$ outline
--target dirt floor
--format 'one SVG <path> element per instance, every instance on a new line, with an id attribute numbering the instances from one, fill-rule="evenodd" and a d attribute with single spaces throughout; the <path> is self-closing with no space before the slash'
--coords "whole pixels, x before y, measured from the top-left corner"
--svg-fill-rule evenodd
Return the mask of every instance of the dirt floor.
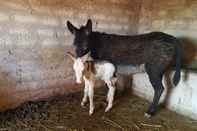
<path id="1" fill-rule="evenodd" d="M 179 115 L 173 112 L 169 111 L 165 109 L 161 109 L 154 117 L 150 118 L 144 117 L 144 113 L 148 106 L 148 102 L 141 99 L 129 93 L 122 95 L 116 95 L 115 101 L 113 109 L 107 113 L 103 113 L 106 105 L 105 99 L 106 91 L 100 89 L 95 92 L 95 97 L 94 99 L 96 108 L 93 116 L 88 116 L 88 105 L 84 108 L 80 107 L 80 103 L 82 96 L 82 92 L 54 98 L 50 100 L 37 102 L 29 102 L 24 104 L 16 109 L 9 110 L 0 114 L 0 131 L 197 131 L 197 122 Z"/>

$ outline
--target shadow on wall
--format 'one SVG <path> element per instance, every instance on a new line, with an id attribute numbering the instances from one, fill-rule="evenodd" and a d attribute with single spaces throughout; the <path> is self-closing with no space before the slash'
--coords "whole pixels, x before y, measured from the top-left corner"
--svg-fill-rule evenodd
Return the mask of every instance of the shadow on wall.
<path id="1" fill-rule="evenodd" d="M 10 72 L 6 71 L 5 70 L 0 68 L 0 111 L 2 111 L 10 106 L 14 103 L 17 103 L 19 99 L 16 99 L 15 95 L 11 95 L 9 94 L 14 94 L 15 90 L 13 90 L 13 87 L 16 87 L 18 82 L 20 82 L 16 80 L 18 79 L 13 76 L 12 75 Z"/>
<path id="2" fill-rule="evenodd" d="M 185 82 L 188 78 L 189 72 L 196 72 L 197 74 L 197 42 L 195 42 L 191 40 L 188 38 L 181 38 L 182 44 L 183 58 L 182 62 L 183 62 L 182 68 L 184 73 L 183 75 L 185 75 L 183 76 Z"/>
<path id="3" fill-rule="evenodd" d="M 183 56 L 182 55 L 183 59 L 183 68 L 190 69 L 197 70 L 197 63 L 196 65 L 192 65 L 193 62 L 196 61 L 197 61 L 196 57 L 197 55 L 197 42 L 195 42 L 187 38 L 180 38 L 182 42 L 182 46 Z"/>

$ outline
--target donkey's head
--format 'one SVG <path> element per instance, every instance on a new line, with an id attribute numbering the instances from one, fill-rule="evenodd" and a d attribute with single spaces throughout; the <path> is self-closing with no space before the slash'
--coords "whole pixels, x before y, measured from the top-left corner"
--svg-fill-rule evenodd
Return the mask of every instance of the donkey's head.
<path id="1" fill-rule="evenodd" d="M 79 57 L 80 57 L 84 55 L 88 52 L 89 52 L 89 37 L 92 31 L 92 21 L 90 19 L 86 22 L 88 23 L 84 26 L 81 26 L 79 29 L 77 28 L 72 24 L 68 21 L 67 22 L 67 26 L 69 30 L 74 36 L 74 43 L 73 43 L 76 48 L 75 50 L 78 58 Z"/>
<path id="2" fill-rule="evenodd" d="M 72 59 L 74 63 L 73 62 L 73 67 L 75 74 L 76 79 L 76 83 L 80 83 L 78 84 L 82 83 L 83 73 L 86 67 L 85 68 L 85 63 L 86 61 L 91 59 L 90 54 L 90 52 L 89 52 L 83 56 L 81 57 L 76 58 L 72 53 L 68 52 L 67 51 L 67 55 Z"/>

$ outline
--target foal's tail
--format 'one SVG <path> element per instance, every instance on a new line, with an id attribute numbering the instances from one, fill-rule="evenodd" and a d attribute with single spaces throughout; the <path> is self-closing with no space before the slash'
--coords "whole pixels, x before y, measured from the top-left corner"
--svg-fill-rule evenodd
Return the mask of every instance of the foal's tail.
<path id="1" fill-rule="evenodd" d="M 175 66 L 175 73 L 173 79 L 173 84 L 176 86 L 180 80 L 181 74 L 181 63 L 182 55 L 181 46 L 181 42 L 177 40 L 176 45 L 176 47 L 175 60 L 176 58 L 175 63 L 176 61 Z"/>

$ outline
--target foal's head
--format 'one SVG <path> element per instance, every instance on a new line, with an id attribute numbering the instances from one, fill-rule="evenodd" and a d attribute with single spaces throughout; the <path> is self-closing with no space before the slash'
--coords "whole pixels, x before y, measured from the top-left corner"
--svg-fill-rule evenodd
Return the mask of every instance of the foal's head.
<path id="1" fill-rule="evenodd" d="M 73 68 L 75 73 L 76 79 L 76 83 L 80 83 L 78 84 L 82 83 L 83 73 L 86 68 L 86 66 L 85 62 L 90 59 L 90 53 L 88 53 L 81 57 L 75 57 L 72 53 L 68 52 L 67 51 L 67 55 L 72 59 L 74 63 L 73 64 Z"/>

